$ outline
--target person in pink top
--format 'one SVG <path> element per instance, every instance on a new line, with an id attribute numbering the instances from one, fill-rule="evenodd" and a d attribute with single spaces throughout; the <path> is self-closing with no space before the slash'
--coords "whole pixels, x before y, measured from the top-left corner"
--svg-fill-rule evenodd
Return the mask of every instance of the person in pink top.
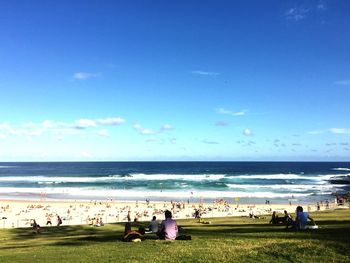
<path id="1" fill-rule="evenodd" d="M 178 227 L 176 221 L 172 219 L 172 214 L 170 211 L 166 210 L 165 213 L 165 220 L 161 223 L 159 236 L 161 239 L 170 240 L 175 240 L 177 236 L 178 232 Z"/>

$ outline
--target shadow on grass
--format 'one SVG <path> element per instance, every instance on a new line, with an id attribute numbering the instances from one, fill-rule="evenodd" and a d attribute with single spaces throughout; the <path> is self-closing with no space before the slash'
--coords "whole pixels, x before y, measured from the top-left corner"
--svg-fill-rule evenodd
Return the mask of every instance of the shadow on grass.
<path id="1" fill-rule="evenodd" d="M 296 232 L 285 230 L 284 226 L 276 226 L 265 224 L 261 221 L 256 223 L 226 223 L 219 222 L 208 225 L 198 223 L 191 221 L 181 221 L 181 234 L 191 235 L 193 239 L 205 239 L 209 240 L 221 238 L 225 239 L 229 238 L 236 239 L 275 239 L 312 240 L 340 242 L 350 244 L 350 220 L 338 221 L 331 221 L 327 220 L 318 222 L 321 229 Z M 124 225 L 120 223 L 116 223 L 103 227 L 98 228 L 86 226 L 72 226 L 50 227 L 42 228 L 42 232 L 38 234 L 33 233 L 32 228 L 10 229 L 11 238 L 17 244 L 9 244 L 4 246 L 5 249 L 20 248 L 29 248 L 43 245 L 62 246 L 66 246 L 70 245 L 79 246 L 104 242 L 109 242 L 122 241 Z M 146 227 L 147 223 L 137 223 L 132 226 L 135 229 L 141 226 Z M 147 235 L 146 239 L 157 239 L 156 235 Z"/>

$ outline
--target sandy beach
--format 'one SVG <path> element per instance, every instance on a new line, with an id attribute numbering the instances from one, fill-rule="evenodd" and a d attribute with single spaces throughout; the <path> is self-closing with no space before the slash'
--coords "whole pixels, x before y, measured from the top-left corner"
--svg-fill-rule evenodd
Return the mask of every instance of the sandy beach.
<path id="1" fill-rule="evenodd" d="M 229 203 L 223 200 L 217 200 L 211 203 L 198 203 L 159 201 L 112 201 L 114 200 L 105 201 L 53 201 L 0 200 L 0 228 L 13 228 L 30 227 L 33 219 L 41 226 L 47 226 L 47 221 L 51 221 L 53 227 L 57 224 L 57 215 L 62 219 L 62 225 L 73 225 L 92 224 L 93 219 L 100 219 L 104 224 L 109 223 L 124 222 L 128 221 L 128 213 L 131 221 L 150 221 L 154 215 L 159 220 L 163 220 L 165 210 L 171 210 L 175 219 L 181 219 L 194 218 L 195 211 L 199 210 L 202 218 L 241 216 L 248 216 L 253 213 L 256 216 L 264 216 L 268 219 L 274 210 L 280 215 L 285 210 L 294 215 L 297 204 L 249 204 Z M 316 204 L 302 205 L 310 212 L 318 210 L 334 209 L 337 205 L 333 203 L 327 204 L 321 203 L 318 208 Z"/>

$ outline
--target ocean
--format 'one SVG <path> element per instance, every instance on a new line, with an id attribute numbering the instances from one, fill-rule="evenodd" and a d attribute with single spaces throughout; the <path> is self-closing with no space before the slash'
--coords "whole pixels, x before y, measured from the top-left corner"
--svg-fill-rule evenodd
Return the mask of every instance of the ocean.
<path id="1" fill-rule="evenodd" d="M 344 162 L 32 162 L 0 163 L 0 199 L 37 199 L 58 200 L 62 199 L 73 200 L 104 200 L 108 199 L 119 200 L 175 200 L 179 201 L 196 200 L 201 200 L 210 202 L 215 199 L 222 199 L 239 202 L 260 203 L 270 200 L 276 203 L 295 202 L 309 203 L 328 199 L 334 201 L 334 195 L 350 191 L 350 162 Z"/>

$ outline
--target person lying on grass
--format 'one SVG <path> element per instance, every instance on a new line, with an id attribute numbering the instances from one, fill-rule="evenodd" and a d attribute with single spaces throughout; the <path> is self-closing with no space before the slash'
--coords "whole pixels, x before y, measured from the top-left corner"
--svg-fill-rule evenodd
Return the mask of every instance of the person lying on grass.
<path id="1" fill-rule="evenodd" d="M 132 230 L 131 227 L 131 223 L 129 222 L 127 222 L 125 226 L 124 236 L 123 237 L 123 241 L 128 242 L 139 242 L 145 240 L 144 233 L 145 235 L 145 230 L 140 228 L 139 231 Z"/>

